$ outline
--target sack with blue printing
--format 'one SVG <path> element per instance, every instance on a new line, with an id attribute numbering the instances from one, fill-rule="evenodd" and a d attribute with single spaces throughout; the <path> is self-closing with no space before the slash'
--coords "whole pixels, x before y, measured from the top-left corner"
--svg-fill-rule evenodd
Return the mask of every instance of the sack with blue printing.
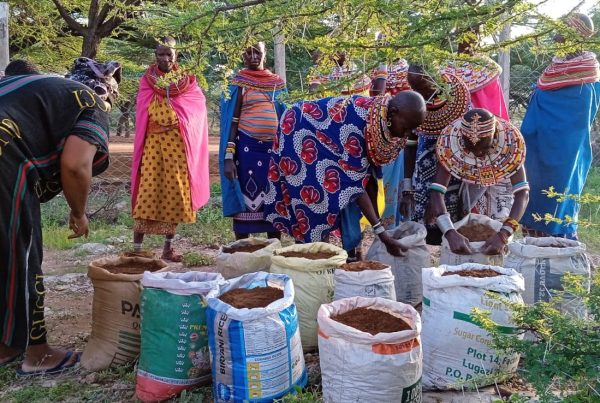
<path id="1" fill-rule="evenodd" d="M 225 282 L 220 288 L 219 295 L 238 288 L 275 287 L 283 290 L 283 297 L 262 308 L 246 308 L 238 309 L 216 298 L 208 299 L 207 320 L 209 336 L 209 347 L 212 359 L 213 391 L 214 402 L 252 402 L 256 403 L 271 402 L 295 391 L 295 387 L 305 387 L 307 379 L 294 298 L 294 289 L 292 281 L 287 275 L 258 272 L 244 275 Z"/>

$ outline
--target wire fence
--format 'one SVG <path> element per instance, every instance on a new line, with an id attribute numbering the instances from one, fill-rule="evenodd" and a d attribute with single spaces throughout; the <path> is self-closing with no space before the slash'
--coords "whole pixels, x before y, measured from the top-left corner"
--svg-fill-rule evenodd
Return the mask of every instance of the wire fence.
<path id="1" fill-rule="evenodd" d="M 96 191 L 100 193 L 106 188 L 107 196 L 117 188 L 121 188 L 129 186 L 132 156 L 135 133 L 135 96 L 127 100 L 123 100 L 111 111 L 111 163 L 109 169 L 94 180 Z M 544 65 L 534 69 L 514 64 L 511 68 L 511 76 L 508 107 L 511 121 L 519 128 L 523 119 L 534 86 L 543 69 Z M 211 180 L 216 181 L 218 177 L 218 156 L 219 108 L 220 87 L 213 90 L 204 90 L 207 97 L 211 151 L 210 156 Z M 600 166 L 600 123 L 597 119 L 593 127 L 591 139 L 594 151 L 594 166 Z M 300 77 L 307 72 L 293 70 L 288 72 L 288 77 L 295 75 Z"/>

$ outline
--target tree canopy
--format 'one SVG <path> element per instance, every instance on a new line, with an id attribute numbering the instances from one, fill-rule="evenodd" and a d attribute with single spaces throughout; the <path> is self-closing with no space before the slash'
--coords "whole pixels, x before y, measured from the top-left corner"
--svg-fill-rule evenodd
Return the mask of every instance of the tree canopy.
<path id="1" fill-rule="evenodd" d="M 282 33 L 285 37 L 289 68 L 295 71 L 287 77 L 293 94 L 299 96 L 307 89 L 304 81 L 310 69 L 325 71 L 333 66 L 332 57 L 340 51 L 346 52 L 362 70 L 368 71 L 379 64 L 402 57 L 429 66 L 456 56 L 457 43 L 475 40 L 477 29 L 481 40 L 478 51 L 494 56 L 498 50 L 509 47 L 520 50 L 525 58 L 538 58 L 544 55 L 565 53 L 585 46 L 597 48 L 600 41 L 598 36 L 585 43 L 559 20 L 553 20 L 537 13 L 536 6 L 525 0 L 325 0 L 316 1 L 296 0 L 167 1 L 117 0 L 9 0 L 11 8 L 10 34 L 12 55 L 27 56 L 51 71 L 65 71 L 74 57 L 81 55 L 103 59 L 112 58 L 120 60 L 126 66 L 126 74 L 138 75 L 151 60 L 154 39 L 169 34 L 178 39 L 181 58 L 186 67 L 203 78 L 204 84 L 222 82 L 240 63 L 240 55 L 245 47 L 260 40 L 272 44 L 275 34 Z M 532 26 L 530 33 L 499 43 L 497 35 L 506 24 Z M 565 31 L 568 42 L 562 45 L 553 44 L 549 39 L 556 30 Z M 320 55 L 316 64 L 311 56 Z M 376 39 L 378 33 L 383 35 L 383 40 Z M 600 13 L 596 12 L 595 17 L 598 23 Z"/>

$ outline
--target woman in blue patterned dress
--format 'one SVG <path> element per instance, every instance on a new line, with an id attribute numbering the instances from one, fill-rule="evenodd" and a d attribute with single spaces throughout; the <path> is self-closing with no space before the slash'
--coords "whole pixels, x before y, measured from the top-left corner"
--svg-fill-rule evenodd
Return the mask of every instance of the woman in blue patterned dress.
<path id="1" fill-rule="evenodd" d="M 402 251 L 398 242 L 386 233 L 376 213 L 370 198 L 365 189 L 374 168 L 392 161 L 403 147 L 409 133 L 423 122 L 425 115 L 425 103 L 420 95 L 412 91 L 406 91 L 394 97 L 341 96 L 296 103 L 283 114 L 280 123 L 280 131 L 269 166 L 269 191 L 265 199 L 265 218 L 272 223 L 276 229 L 292 236 L 299 242 L 314 242 L 323 240 L 334 230 L 340 227 L 343 219 L 349 221 L 342 232 L 344 249 L 352 251 L 360 241 L 360 215 L 364 215 L 391 254 L 400 255 Z M 358 230 L 349 231 L 345 228 L 353 228 Z"/>

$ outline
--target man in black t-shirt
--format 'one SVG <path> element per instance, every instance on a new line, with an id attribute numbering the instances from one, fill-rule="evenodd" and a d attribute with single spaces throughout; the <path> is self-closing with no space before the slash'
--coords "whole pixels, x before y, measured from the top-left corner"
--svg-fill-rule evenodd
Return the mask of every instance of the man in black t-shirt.
<path id="1" fill-rule="evenodd" d="M 50 347 L 47 343 L 44 316 L 44 291 L 42 270 L 42 239 L 40 203 L 47 201 L 62 191 L 70 208 L 69 228 L 73 231 L 69 239 L 88 235 L 88 222 L 85 212 L 91 177 L 104 171 L 108 165 L 108 113 L 111 105 L 101 98 L 90 88 L 80 83 L 63 78 L 29 74 L 5 77 L 0 83 L 0 197 L 0 366 L 17 359 L 25 352 L 25 359 L 17 372 L 21 375 L 45 375 L 60 372 L 75 365 L 79 359 L 78 353 Z"/>

